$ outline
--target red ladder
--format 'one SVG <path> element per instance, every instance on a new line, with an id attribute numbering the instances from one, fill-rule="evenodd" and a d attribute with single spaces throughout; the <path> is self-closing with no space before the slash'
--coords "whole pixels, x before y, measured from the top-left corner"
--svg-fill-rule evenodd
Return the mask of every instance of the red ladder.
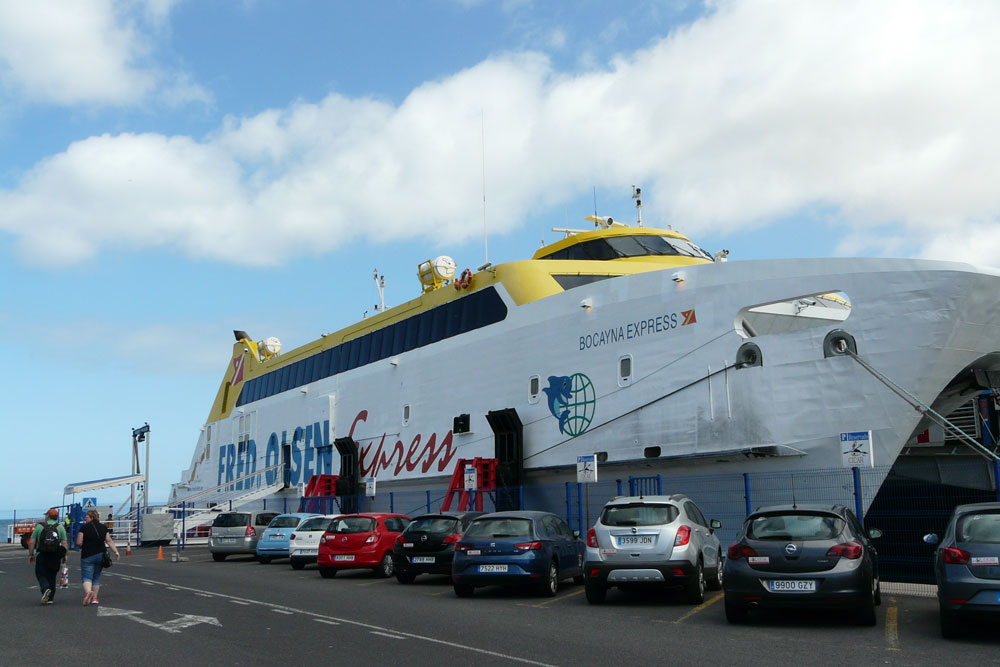
<path id="1" fill-rule="evenodd" d="M 474 493 L 476 511 L 483 511 L 483 494 L 496 491 L 496 472 L 497 460 L 493 458 L 485 458 L 477 457 L 472 459 L 459 459 L 457 463 L 447 492 L 441 506 L 441 511 L 449 511 L 454 497 L 458 496 L 456 511 L 466 511 L 472 509 L 471 499 Z M 477 473 L 478 489 L 472 490 L 464 488 L 464 471 L 467 466 L 475 467 Z"/>
<path id="2" fill-rule="evenodd" d="M 304 494 L 305 497 L 336 496 L 336 483 L 339 477 L 338 475 L 327 475 L 311 475 Z"/>

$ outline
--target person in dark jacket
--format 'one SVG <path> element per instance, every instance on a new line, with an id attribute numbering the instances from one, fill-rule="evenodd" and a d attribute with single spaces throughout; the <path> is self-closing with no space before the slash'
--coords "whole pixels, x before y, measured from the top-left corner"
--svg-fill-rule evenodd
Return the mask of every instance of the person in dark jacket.
<path id="1" fill-rule="evenodd" d="M 61 563 L 66 563 L 66 555 L 68 551 L 68 543 L 65 530 L 59 521 L 59 513 L 57 509 L 51 508 L 47 511 L 45 520 L 37 525 L 28 540 L 29 563 L 34 563 L 36 577 L 42 592 L 41 604 L 52 604 L 54 600 L 57 579 Z M 43 535 L 50 528 L 57 530 L 58 544 L 51 544 L 52 540 L 46 539 L 47 535 Z"/>
<path id="2" fill-rule="evenodd" d="M 83 605 L 94 604 L 99 604 L 98 595 L 104 555 L 106 546 L 112 550 L 116 560 L 120 557 L 118 550 L 111 537 L 108 528 L 101 523 L 99 513 L 95 510 L 87 510 L 85 518 L 85 523 L 77 534 L 76 544 L 81 550 L 81 579 L 84 592 Z"/>

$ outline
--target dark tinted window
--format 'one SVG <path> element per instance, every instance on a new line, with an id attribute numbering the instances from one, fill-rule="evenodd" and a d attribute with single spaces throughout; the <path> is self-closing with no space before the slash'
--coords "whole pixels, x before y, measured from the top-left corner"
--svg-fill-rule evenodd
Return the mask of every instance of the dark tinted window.
<path id="1" fill-rule="evenodd" d="M 250 525 L 250 514 L 246 513 L 223 513 L 216 517 L 213 522 L 213 526 L 222 528 L 235 527 L 241 527 Z"/>
<path id="2" fill-rule="evenodd" d="M 464 535 L 469 538 L 478 537 L 533 537 L 532 521 L 528 519 L 512 518 L 488 518 L 474 521 Z"/>
<path id="3" fill-rule="evenodd" d="M 682 255 L 707 259 L 711 259 L 710 255 L 690 242 L 685 240 L 652 235 L 632 235 L 628 236 L 611 237 L 581 242 L 550 254 L 541 259 L 566 260 L 610 260 L 624 257 Z"/>
<path id="4" fill-rule="evenodd" d="M 450 517 L 441 517 L 430 516 L 426 517 L 418 517 L 410 523 L 406 530 L 407 535 L 419 532 L 437 535 L 450 535 L 456 533 L 461 532 L 461 526 L 457 519 Z"/>
<path id="5" fill-rule="evenodd" d="M 608 275 L 581 275 L 559 274 L 552 274 L 553 279 L 565 290 L 571 289 L 609 278 L 616 277 Z"/>
<path id="6" fill-rule="evenodd" d="M 255 526 L 268 526 L 271 521 L 277 516 L 277 513 L 259 513 L 256 518 L 255 522 Z"/>
<path id="7" fill-rule="evenodd" d="M 365 517 L 350 516 L 334 519 L 330 525 L 329 532 L 344 534 L 359 533 L 364 533 L 373 531 L 376 526 L 376 522 L 373 518 Z"/>
<path id="8" fill-rule="evenodd" d="M 268 524 L 268 528 L 281 528 L 294 527 L 298 526 L 300 519 L 299 517 L 289 516 L 280 516 L 275 518 Z"/>
<path id="9" fill-rule="evenodd" d="M 752 517 L 748 523 L 747 532 L 747 537 L 759 540 L 829 540 L 837 538 L 846 526 L 844 520 L 839 517 L 827 514 L 805 513 L 788 513 L 787 514 L 761 515 Z"/>
<path id="10" fill-rule="evenodd" d="M 1000 512 L 980 512 L 962 515 L 958 520 L 956 530 L 956 541 L 965 543 L 994 544 L 1000 543 Z"/>
<path id="11" fill-rule="evenodd" d="M 679 514 L 679 510 L 676 506 L 668 504 L 657 504 L 634 503 L 623 505 L 614 505 L 605 507 L 600 520 L 602 524 L 609 526 L 648 526 L 668 524 L 675 520 Z"/>
<path id="12" fill-rule="evenodd" d="M 359 342 L 359 347 L 358 364 L 359 366 L 364 365 L 370 362 L 371 348 L 371 334 L 360 337 Z"/>
<path id="13" fill-rule="evenodd" d="M 703 526 L 708 527 L 708 523 L 699 509 L 693 502 L 689 501 L 685 503 L 685 507 L 692 520 Z"/>

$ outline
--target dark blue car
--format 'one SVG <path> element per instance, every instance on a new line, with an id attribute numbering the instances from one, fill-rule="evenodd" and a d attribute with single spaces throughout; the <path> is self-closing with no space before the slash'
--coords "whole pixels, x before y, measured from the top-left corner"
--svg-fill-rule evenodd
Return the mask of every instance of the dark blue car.
<path id="1" fill-rule="evenodd" d="M 454 549 L 452 572 L 453 587 L 458 597 L 470 597 L 475 587 L 491 585 L 534 585 L 541 595 L 549 597 L 556 595 L 559 580 L 570 578 L 580 585 L 584 582 L 583 565 L 585 546 L 579 538 L 579 531 L 572 530 L 565 521 L 555 514 L 537 511 L 507 511 L 483 515 L 472 522 Z"/>

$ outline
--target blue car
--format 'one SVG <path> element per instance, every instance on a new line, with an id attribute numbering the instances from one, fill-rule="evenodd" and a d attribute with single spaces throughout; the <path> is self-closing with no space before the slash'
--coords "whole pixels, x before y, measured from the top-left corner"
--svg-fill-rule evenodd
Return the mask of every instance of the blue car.
<path id="1" fill-rule="evenodd" d="M 559 580 L 569 578 L 581 585 L 584 581 L 583 565 L 585 545 L 579 538 L 579 531 L 571 529 L 565 521 L 555 514 L 537 511 L 507 511 L 483 515 L 472 522 L 455 547 L 452 568 L 452 578 L 455 594 L 459 597 L 471 597 L 475 587 L 491 585 L 533 585 L 542 596 L 551 597 L 557 593 Z"/>
<path id="2" fill-rule="evenodd" d="M 273 558 L 289 557 L 290 537 L 293 531 L 305 520 L 319 515 L 311 513 L 291 513 L 287 514 L 281 514 L 273 518 L 259 537 L 256 548 L 256 555 L 259 562 L 267 565 Z"/>

